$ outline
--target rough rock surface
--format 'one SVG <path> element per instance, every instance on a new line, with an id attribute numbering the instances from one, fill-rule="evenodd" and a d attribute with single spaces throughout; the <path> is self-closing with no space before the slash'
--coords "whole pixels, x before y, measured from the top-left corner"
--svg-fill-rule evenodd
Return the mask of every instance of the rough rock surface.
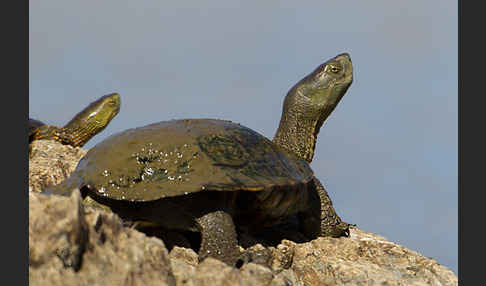
<path id="1" fill-rule="evenodd" d="M 29 147 L 29 190 L 35 192 L 40 192 L 47 187 L 58 184 L 68 177 L 73 172 L 77 165 L 79 160 L 87 153 L 87 150 L 79 148 L 75 148 L 69 145 L 65 145 L 49 140 L 34 140 Z"/>
<path id="2" fill-rule="evenodd" d="M 177 246 L 168 251 L 163 241 L 123 226 L 122 222 L 115 214 L 83 206 L 78 190 L 69 197 L 47 196 L 38 193 L 43 187 L 60 182 L 70 174 L 86 151 L 49 141 L 40 140 L 33 143 L 29 167 L 29 276 L 30 285 L 262 285 L 458 285 L 457 277 L 453 272 L 432 259 L 389 241 L 378 235 L 365 232 L 355 227 L 350 228 L 350 238 L 319 238 L 309 242 L 297 243 L 284 239 L 275 247 L 257 244 L 246 250 L 258 253 L 266 252 L 270 255 L 264 259 L 255 259 L 238 269 L 211 258 L 198 263 L 197 254 L 191 249 Z"/>
<path id="3" fill-rule="evenodd" d="M 171 270 L 168 251 L 161 240 L 154 238 L 150 238 L 139 232 L 129 228 L 125 228 L 117 215 L 101 211 L 93 211 L 82 206 L 79 191 L 75 191 L 70 197 L 51 196 L 30 192 L 29 197 L 29 285 L 175 285 L 175 278 Z"/>

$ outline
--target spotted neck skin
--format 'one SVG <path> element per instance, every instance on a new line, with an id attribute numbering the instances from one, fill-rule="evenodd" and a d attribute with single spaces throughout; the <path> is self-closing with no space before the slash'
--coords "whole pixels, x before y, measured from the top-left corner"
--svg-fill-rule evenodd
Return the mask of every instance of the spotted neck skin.
<path id="1" fill-rule="evenodd" d="M 305 77 L 290 89 L 284 101 L 283 110 L 281 120 L 273 142 L 283 148 L 295 154 L 306 161 L 311 162 L 313 158 L 317 136 L 322 125 L 337 105 L 346 92 L 353 80 L 353 67 L 349 54 L 343 53 L 331 59 L 317 67 L 314 71 Z"/>

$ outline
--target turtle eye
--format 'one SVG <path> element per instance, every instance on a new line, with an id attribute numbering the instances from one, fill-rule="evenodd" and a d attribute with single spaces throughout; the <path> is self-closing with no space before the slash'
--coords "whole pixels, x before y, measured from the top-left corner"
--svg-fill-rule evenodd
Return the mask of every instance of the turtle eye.
<path id="1" fill-rule="evenodd" d="M 331 65 L 333 64 L 326 66 L 326 69 L 324 70 L 332 72 L 333 73 L 338 73 L 340 71 L 340 67 L 336 65 Z"/>

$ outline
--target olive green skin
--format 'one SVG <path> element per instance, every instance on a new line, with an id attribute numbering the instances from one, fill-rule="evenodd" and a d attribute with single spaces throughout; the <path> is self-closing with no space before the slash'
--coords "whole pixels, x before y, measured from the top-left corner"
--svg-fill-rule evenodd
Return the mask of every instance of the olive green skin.
<path id="1" fill-rule="evenodd" d="M 65 126 L 61 127 L 47 125 L 40 121 L 29 118 L 29 144 L 35 140 L 54 140 L 66 145 L 70 145 L 74 147 L 81 147 L 87 143 L 91 138 L 103 130 L 119 112 L 121 101 L 119 93 L 112 93 L 103 96 L 90 104 L 70 120 Z"/>
<path id="2" fill-rule="evenodd" d="M 353 81 L 353 67 L 349 54 L 343 53 L 318 66 L 314 71 L 305 77 L 292 87 L 285 98 L 279 127 L 273 140 L 278 145 L 290 151 L 309 162 L 313 159 L 317 136 L 324 122 L 336 107 L 352 83 Z"/>
<path id="3" fill-rule="evenodd" d="M 111 136 L 91 149 L 80 162 L 72 176 L 61 184 L 49 189 L 45 193 L 68 195 L 77 187 L 90 204 L 108 207 L 127 221 L 145 221 L 171 229 L 196 231 L 201 233 L 202 240 L 199 255 L 200 261 L 209 255 L 234 266 L 239 255 L 235 225 L 241 230 L 257 232 L 262 228 L 280 223 L 289 216 L 296 215 L 299 219 L 302 231 L 307 237 L 348 235 L 348 224 L 341 221 L 335 212 L 327 193 L 319 181 L 314 176 L 309 164 L 312 159 L 318 130 L 342 97 L 352 81 L 352 66 L 348 54 L 342 54 L 321 65 L 290 90 L 285 100 L 283 113 L 279 128 L 273 141 L 248 128 L 232 122 L 212 119 L 191 119 L 166 121 L 128 130 Z M 340 67 L 336 72 L 328 70 L 333 66 Z M 300 104 L 297 109 L 292 103 Z M 291 114 L 295 112 L 307 114 Z M 303 138 L 295 138 L 297 134 Z"/>

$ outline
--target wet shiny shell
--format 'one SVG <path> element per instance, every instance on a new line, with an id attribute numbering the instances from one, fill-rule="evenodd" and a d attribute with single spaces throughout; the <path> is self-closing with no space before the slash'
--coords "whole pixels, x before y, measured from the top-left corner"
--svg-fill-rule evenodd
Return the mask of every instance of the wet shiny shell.
<path id="1" fill-rule="evenodd" d="M 207 190 L 222 191 L 260 191 L 271 188 L 306 183 L 314 176 L 307 162 L 281 149 L 265 137 L 254 131 L 238 124 L 227 121 L 208 119 L 187 119 L 161 122 L 121 132 L 110 137 L 93 147 L 80 162 L 70 179 L 72 187 L 86 186 L 102 195 L 116 200 L 147 201 Z"/>

